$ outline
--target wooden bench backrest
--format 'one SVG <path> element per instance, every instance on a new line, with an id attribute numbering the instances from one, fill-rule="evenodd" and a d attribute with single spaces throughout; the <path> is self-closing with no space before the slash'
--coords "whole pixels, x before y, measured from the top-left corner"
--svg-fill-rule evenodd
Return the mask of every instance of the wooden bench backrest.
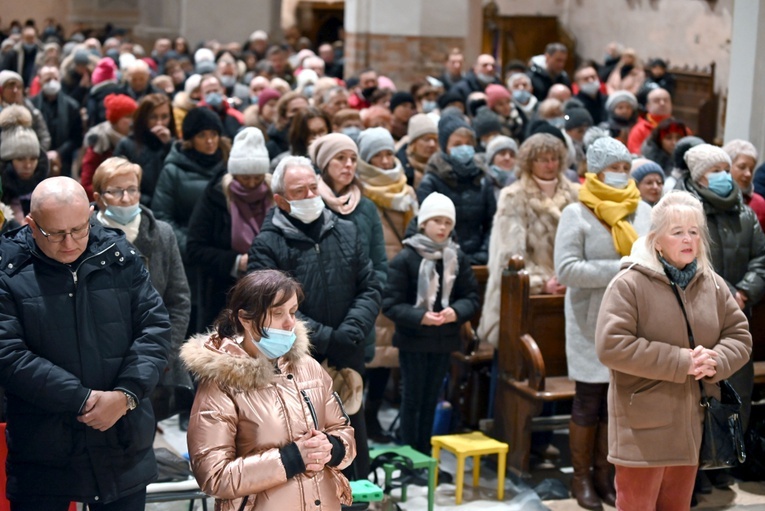
<path id="1" fill-rule="evenodd" d="M 715 73 L 715 62 L 703 69 L 677 68 L 670 68 L 669 72 L 675 76 L 676 82 L 676 88 L 673 98 L 673 116 L 681 120 L 698 136 L 710 143 L 714 142 L 717 132 L 718 95 L 714 91 Z"/>
<path id="2" fill-rule="evenodd" d="M 529 276 L 524 267 L 524 262 L 522 256 L 512 256 L 502 276 L 499 346 L 499 370 L 517 380 L 523 380 L 529 378 L 538 378 L 541 368 L 542 388 L 544 377 L 567 375 L 567 368 L 565 347 L 564 295 L 529 295 Z M 521 340 L 522 336 L 530 337 L 534 342 L 538 348 L 538 353 L 528 353 Z"/>

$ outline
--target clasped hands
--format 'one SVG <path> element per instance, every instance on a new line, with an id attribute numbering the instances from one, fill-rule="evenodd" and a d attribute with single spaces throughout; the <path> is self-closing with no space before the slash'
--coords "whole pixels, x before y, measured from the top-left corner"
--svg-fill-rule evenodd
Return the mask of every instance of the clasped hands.
<path id="1" fill-rule="evenodd" d="M 425 313 L 421 321 L 421 325 L 432 326 L 440 326 L 444 324 L 452 323 L 457 321 L 457 313 L 450 307 L 448 307 L 439 312 L 435 312 L 429 311 Z"/>
<path id="2" fill-rule="evenodd" d="M 697 381 L 705 377 L 713 377 L 716 373 L 717 362 L 715 359 L 720 355 L 716 352 L 699 345 L 692 350 L 689 350 L 691 360 L 691 364 L 688 371 L 688 374 L 694 376 Z"/>
<path id="3" fill-rule="evenodd" d="M 127 402 L 125 394 L 120 391 L 104 391 L 92 390 L 83 408 L 82 414 L 77 417 L 78 421 L 99 431 L 105 431 L 111 428 L 121 417 L 127 413 Z"/>
<path id="4" fill-rule="evenodd" d="M 326 435 L 323 432 L 313 429 L 295 442 L 298 448 L 306 468 L 306 472 L 320 472 L 331 459 L 332 455 L 332 445 Z"/>

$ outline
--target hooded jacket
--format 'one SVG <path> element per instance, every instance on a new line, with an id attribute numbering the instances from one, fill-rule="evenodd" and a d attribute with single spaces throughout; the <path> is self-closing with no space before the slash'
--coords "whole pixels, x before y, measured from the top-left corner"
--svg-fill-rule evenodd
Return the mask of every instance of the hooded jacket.
<path id="1" fill-rule="evenodd" d="M 703 409 L 700 405 L 700 390 L 698 382 L 688 372 L 691 363 L 689 337 L 682 311 L 662 266 L 654 254 L 649 252 L 643 237 L 634 242 L 631 255 L 622 259 L 622 269 L 607 287 L 598 318 L 596 333 L 597 356 L 609 368 L 611 379 L 608 393 L 609 433 L 609 461 L 619 465 L 639 467 L 696 465 L 702 439 Z M 752 342 L 746 318 L 727 289 L 724 280 L 710 268 L 700 268 L 684 290 L 679 289 L 696 343 L 717 352 L 717 373 L 712 377 L 703 379 L 706 394 L 719 398 L 719 388 L 714 384 L 729 377 L 745 364 L 750 355 Z"/>
<path id="2" fill-rule="evenodd" d="M 164 369 L 170 342 L 171 328 L 167 312 L 137 251 L 116 231 L 92 223 L 87 249 L 72 267 L 48 258 L 36 245 L 29 226 L 5 234 L 0 241 L 0 383 L 7 391 L 7 494 L 10 500 L 46 497 L 87 502 L 108 503 L 142 489 L 157 477 L 153 448 L 155 421 L 149 398 Z M 134 395 L 139 405 L 102 433 L 76 420 L 92 390 L 110 391 L 120 388 Z"/>
<path id="3" fill-rule="evenodd" d="M 277 269 L 287 272 L 302 285 L 306 298 L 300 305 L 298 315 L 310 329 L 314 356 L 320 361 L 327 359 L 330 365 L 339 369 L 350 367 L 363 375 L 364 369 L 364 341 L 372 329 L 380 307 L 382 286 L 376 277 L 370 259 L 366 256 L 358 229 L 352 222 L 340 219 L 327 208 L 316 222 L 321 222 L 318 242 L 312 239 L 294 225 L 279 208 L 275 207 L 268 214 L 259 235 L 255 238 L 248 254 L 248 272 L 260 269 Z"/>
<path id="4" fill-rule="evenodd" d="M 216 498 L 216 511 L 256 510 L 261 511 L 312 510 L 338 510 L 341 504 L 350 504 L 351 494 L 348 482 L 339 470 L 349 466 L 355 455 L 354 430 L 338 396 L 332 390 L 332 379 L 309 354 L 309 342 L 305 325 L 298 321 L 295 330 L 297 337 L 289 352 L 273 362 L 261 356 L 252 357 L 234 340 L 200 336 L 184 344 L 182 359 L 200 381 L 191 413 L 188 432 L 188 443 L 192 469 L 202 491 Z M 307 473 L 294 442 L 309 433 L 313 428 L 326 433 L 333 445 L 332 458 L 320 473 Z"/>
<path id="5" fill-rule="evenodd" d="M 477 156 L 472 162 L 473 172 L 468 176 L 460 176 L 455 170 L 452 162 L 445 153 L 439 151 L 430 158 L 426 166 L 425 174 L 417 190 L 417 196 L 420 204 L 434 191 L 446 195 L 454 203 L 457 215 L 455 225 L 456 240 L 472 265 L 485 265 L 488 260 L 489 242 L 493 219 L 496 209 L 496 201 L 492 184 L 489 180 L 483 179 L 487 172 Z"/>

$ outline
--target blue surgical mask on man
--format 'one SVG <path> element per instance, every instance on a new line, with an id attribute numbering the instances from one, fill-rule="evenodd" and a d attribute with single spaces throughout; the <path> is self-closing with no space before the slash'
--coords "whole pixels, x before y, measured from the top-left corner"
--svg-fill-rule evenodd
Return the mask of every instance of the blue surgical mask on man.
<path id="1" fill-rule="evenodd" d="M 524 105 L 528 103 L 531 98 L 532 93 L 527 90 L 523 89 L 519 89 L 517 90 L 513 90 L 512 94 L 515 101 L 520 104 Z"/>
<path id="2" fill-rule="evenodd" d="M 475 154 L 475 148 L 470 145 L 461 145 L 459 146 L 455 146 L 451 148 L 449 153 L 451 158 L 455 161 L 460 163 L 464 165 L 470 162 L 473 158 Z"/>
<path id="3" fill-rule="evenodd" d="M 204 99 L 206 104 L 215 109 L 219 109 L 223 102 L 223 97 L 221 93 L 215 92 L 211 92 L 206 94 Z"/>
<path id="4" fill-rule="evenodd" d="M 256 341 L 253 338 L 252 342 L 259 351 L 269 359 L 275 359 L 287 354 L 292 347 L 296 338 L 295 330 L 289 331 L 266 327 L 263 330 L 263 337 Z"/>
<path id="5" fill-rule="evenodd" d="M 707 174 L 708 185 L 708 189 L 720 197 L 727 197 L 733 189 L 733 182 L 730 173 L 724 171 L 720 171 Z"/>

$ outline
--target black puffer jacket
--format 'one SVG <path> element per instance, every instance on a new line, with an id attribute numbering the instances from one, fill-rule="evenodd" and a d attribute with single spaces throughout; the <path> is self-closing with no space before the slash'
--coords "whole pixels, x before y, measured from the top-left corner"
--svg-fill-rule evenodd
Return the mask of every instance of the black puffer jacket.
<path id="1" fill-rule="evenodd" d="M 740 191 L 734 181 L 734 189 L 728 197 L 719 197 L 707 189 L 698 186 L 687 176 L 678 182 L 675 189 L 684 189 L 696 196 L 702 203 L 706 214 L 710 238 L 711 261 L 715 271 L 724 278 L 734 295 L 738 289 L 743 291 L 748 298 L 745 312 L 749 313 L 752 307 L 760 301 L 765 293 L 765 237 L 754 212 L 743 203 Z"/>
<path id="2" fill-rule="evenodd" d="M 165 144 L 152 133 L 148 133 L 143 143 L 138 143 L 133 135 L 121 139 L 114 151 L 114 156 L 123 156 L 133 163 L 140 165 L 142 169 L 141 188 L 141 204 L 150 207 L 156 186 L 166 158 L 172 148 L 172 141 Z"/>
<path id="3" fill-rule="evenodd" d="M 487 265 L 490 233 L 493 219 L 496 209 L 496 202 L 491 181 L 482 179 L 487 174 L 477 156 L 469 167 L 463 171 L 461 176 L 453 169 L 454 163 L 443 152 L 439 151 L 431 157 L 426 166 L 426 172 L 416 193 L 420 204 L 431 192 L 438 192 L 449 197 L 455 205 L 456 213 L 456 223 L 455 227 L 456 239 L 462 251 L 466 254 L 471 265 Z"/>
<path id="4" fill-rule="evenodd" d="M 364 341 L 374 325 L 381 304 L 381 285 L 375 276 L 371 262 L 365 254 L 357 227 L 351 222 L 339 219 L 327 209 L 317 222 L 322 222 L 318 244 L 293 224 L 279 208 L 273 208 L 267 217 L 249 252 L 248 272 L 260 269 L 279 269 L 287 272 L 302 284 L 306 299 L 301 303 L 298 316 L 308 324 L 315 357 L 320 361 L 327 358 L 330 365 L 340 368 L 351 367 L 360 373 L 364 373 Z"/>
<path id="5" fill-rule="evenodd" d="M 393 339 L 393 344 L 403 351 L 415 352 L 448 353 L 460 349 L 460 326 L 473 316 L 479 307 L 478 285 L 471 266 L 464 253 L 460 250 L 458 256 L 458 273 L 450 296 L 449 305 L 457 314 L 457 322 L 438 326 L 423 326 L 421 322 L 426 310 L 422 308 L 415 308 L 419 270 L 422 258 L 411 246 L 405 245 L 401 252 L 389 262 L 388 280 L 383 299 L 383 313 L 395 323 L 396 329 Z M 441 290 L 439 287 L 434 304 L 434 312 L 441 312 Z M 436 265 L 441 283 L 443 275 L 443 261 L 439 260 Z"/>
<path id="6" fill-rule="evenodd" d="M 7 391 L 7 494 L 12 501 L 46 496 L 66 500 L 106 503 L 136 491 L 155 479 L 157 472 L 153 449 L 155 422 L 149 398 L 164 369 L 170 344 L 171 328 L 168 314 L 137 251 L 118 232 L 94 223 L 86 251 L 72 267 L 47 258 L 36 246 L 28 226 L 6 233 L 0 241 L 0 382 Z M 103 433 L 76 421 L 91 390 L 125 389 L 136 397 L 140 404 Z"/>
<path id="7" fill-rule="evenodd" d="M 185 150 L 181 149 L 181 142 L 175 142 L 172 147 L 158 180 L 151 203 L 151 208 L 157 219 L 165 221 L 173 227 L 184 263 L 188 263 L 186 247 L 189 220 L 196 204 L 202 196 L 209 181 L 224 168 L 225 164 L 222 160 L 209 167 L 204 167 L 189 156 Z"/>

